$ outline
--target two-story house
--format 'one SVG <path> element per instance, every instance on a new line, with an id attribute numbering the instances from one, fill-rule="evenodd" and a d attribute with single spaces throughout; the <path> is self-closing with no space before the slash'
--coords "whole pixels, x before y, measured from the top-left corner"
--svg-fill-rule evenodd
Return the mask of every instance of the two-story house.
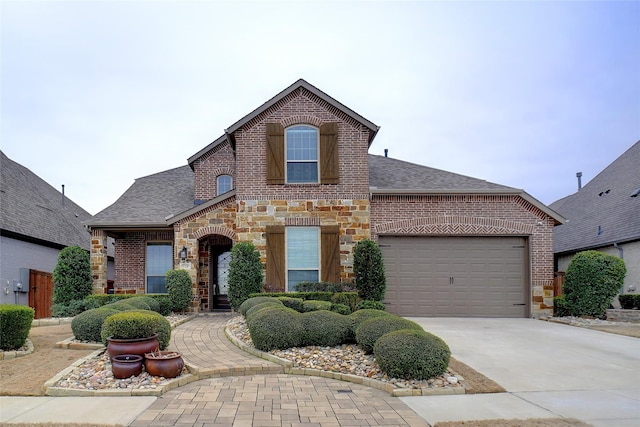
<path id="1" fill-rule="evenodd" d="M 96 292 L 103 290 L 106 279 L 105 245 L 107 237 L 115 238 L 115 286 L 149 293 L 165 291 L 164 273 L 171 268 L 188 270 L 194 283 L 194 301 L 199 310 L 212 310 L 225 299 L 229 254 L 234 242 L 249 241 L 255 245 L 265 266 L 265 291 L 290 291 L 301 281 L 351 282 L 353 275 L 353 248 L 360 239 L 370 238 L 381 244 L 388 278 L 386 300 L 390 311 L 401 315 L 526 317 L 551 313 L 553 281 L 552 228 L 563 218 L 521 190 L 368 153 L 379 127 L 302 79 L 297 81 L 225 130 L 224 134 L 188 159 L 188 165 L 140 178 L 113 204 L 92 218 L 92 262 Z"/>

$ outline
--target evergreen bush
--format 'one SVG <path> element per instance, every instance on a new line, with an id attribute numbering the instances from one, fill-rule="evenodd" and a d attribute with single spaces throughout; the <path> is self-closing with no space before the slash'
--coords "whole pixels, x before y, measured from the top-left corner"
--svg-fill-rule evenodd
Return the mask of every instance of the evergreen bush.
<path id="1" fill-rule="evenodd" d="M 175 312 L 180 312 L 184 313 L 189 307 L 193 297 L 192 282 L 189 273 L 185 270 L 169 270 L 166 274 L 166 286 L 168 295 L 172 303 L 172 310 Z"/>
<path id="2" fill-rule="evenodd" d="M 281 301 L 285 306 L 293 309 L 297 311 L 298 312 L 302 312 L 303 310 L 303 304 L 304 300 L 301 298 L 286 297 L 282 296 L 284 297 L 277 297 L 277 299 Z"/>
<path id="3" fill-rule="evenodd" d="M 365 353 L 372 354 L 375 342 L 383 335 L 389 332 L 404 329 L 410 329 L 423 331 L 422 327 L 418 324 L 410 320 L 396 316 L 390 315 L 370 319 L 363 322 L 356 328 L 355 333 L 356 342 Z"/>
<path id="4" fill-rule="evenodd" d="M 91 309 L 79 314 L 72 319 L 71 326 L 74 335 L 77 340 L 96 342 L 102 342 L 101 335 L 102 326 L 107 317 L 113 314 L 119 313 L 121 311 L 106 307 L 97 308 Z"/>
<path id="5" fill-rule="evenodd" d="M 349 315 L 349 319 L 351 323 L 351 330 L 347 340 L 350 342 L 355 342 L 355 331 L 363 322 L 372 318 L 386 316 L 390 316 L 392 315 L 384 311 L 372 309 L 362 309 L 354 312 Z"/>
<path id="6" fill-rule="evenodd" d="M 251 338 L 256 348 L 266 352 L 277 349 L 284 349 L 301 346 L 304 335 L 304 330 L 300 321 L 301 314 L 292 309 L 282 306 L 275 306 L 262 309 L 246 320 Z"/>
<path id="7" fill-rule="evenodd" d="M 262 302 L 258 304 L 254 305 L 247 310 L 246 309 L 245 317 L 248 318 L 252 316 L 254 314 L 258 312 L 258 311 L 267 307 L 280 306 L 280 307 L 285 306 L 277 299 L 270 299 L 270 300 Z"/>
<path id="8" fill-rule="evenodd" d="M 148 305 L 150 310 L 160 313 L 160 302 L 156 299 L 147 295 L 138 295 L 133 298 L 138 299 L 142 301 Z M 131 301 L 131 299 L 128 300 Z"/>
<path id="9" fill-rule="evenodd" d="M 250 294 L 259 292 L 263 285 L 263 268 L 260 259 L 260 254 L 251 242 L 240 242 L 233 247 L 231 253 L 231 260 L 229 264 L 228 283 L 228 299 L 231 306 L 236 311 L 244 301 L 248 299 Z"/>
<path id="10" fill-rule="evenodd" d="M 387 333 L 381 336 L 375 343 L 373 353 L 381 370 L 390 377 L 397 378 L 420 380 L 426 380 L 445 373 L 450 361 L 450 349 L 444 341 L 436 336 L 421 330 L 405 329 Z"/>
<path id="11" fill-rule="evenodd" d="M 330 311 L 335 312 L 342 315 L 347 316 L 351 314 L 351 310 L 349 306 L 342 304 L 337 304 L 333 303 L 332 305 L 331 303 Z"/>
<path id="12" fill-rule="evenodd" d="M 130 298 L 125 300 L 120 304 L 123 305 L 132 306 L 137 309 L 144 310 L 150 310 L 150 308 L 149 304 L 142 299 L 138 297 L 134 298 Z"/>
<path id="13" fill-rule="evenodd" d="M 303 303 L 303 308 L 302 312 L 304 313 L 313 311 L 322 310 L 331 310 L 332 303 L 328 301 L 309 300 L 305 300 Z"/>
<path id="14" fill-rule="evenodd" d="M 627 294 L 618 296 L 622 309 L 640 309 L 640 294 Z"/>
<path id="15" fill-rule="evenodd" d="M 326 282 L 299 282 L 295 287 L 296 292 L 325 292 L 334 293 L 343 292 L 344 288 L 342 284 L 338 283 Z"/>
<path id="16" fill-rule="evenodd" d="M 355 276 L 355 286 L 359 295 L 363 300 L 382 301 L 384 298 L 386 290 L 386 281 L 383 260 L 381 251 L 377 244 L 371 240 L 366 239 L 360 241 L 355 245 L 354 254 L 353 268 Z"/>
<path id="17" fill-rule="evenodd" d="M 333 295 L 331 301 L 336 304 L 342 304 L 347 306 L 350 308 L 350 312 L 356 311 L 359 301 L 360 303 L 360 298 L 357 292 L 340 292 Z"/>
<path id="18" fill-rule="evenodd" d="M 106 345 L 108 336 L 119 339 L 147 338 L 157 333 L 160 350 L 164 350 L 169 345 L 171 332 L 171 326 L 168 320 L 163 316 L 156 312 L 145 310 L 133 310 L 114 314 L 106 318 L 101 329 L 101 334 L 102 342 Z"/>
<path id="19" fill-rule="evenodd" d="M 386 309 L 385 305 L 382 303 L 378 301 L 367 300 L 363 300 L 358 303 L 356 309 L 359 310 L 368 309 L 372 309 L 380 311 L 385 311 Z"/>
<path id="20" fill-rule="evenodd" d="M 623 260 L 617 257 L 600 252 L 591 250 L 577 253 L 568 266 L 563 287 L 564 299 L 572 316 L 586 316 L 603 317 L 607 309 L 622 287 L 626 273 L 626 268 Z"/>
<path id="21" fill-rule="evenodd" d="M 54 283 L 53 294 L 53 303 L 66 305 L 75 300 L 82 300 L 87 296 L 91 294 L 93 289 L 90 260 L 88 252 L 78 246 L 70 246 L 61 250 L 58 256 L 56 265 L 53 272 L 53 279 Z"/>
<path id="22" fill-rule="evenodd" d="M 0 349 L 5 350 L 15 350 L 21 348 L 25 343 L 28 337 L 34 316 L 34 310 L 27 306 L 4 304 L 0 304 Z"/>
<path id="23" fill-rule="evenodd" d="M 324 310 L 303 313 L 300 317 L 304 332 L 304 336 L 301 345 L 308 346 L 312 345 L 317 346 L 325 346 L 332 347 L 344 343 L 350 331 L 350 323 L 347 317 L 340 314 Z"/>
<path id="24" fill-rule="evenodd" d="M 241 315 L 246 317 L 247 311 L 254 306 L 266 302 L 272 302 L 281 306 L 282 302 L 275 298 L 268 297 L 264 296 L 257 297 L 251 297 L 246 300 L 239 306 L 238 310 Z"/>

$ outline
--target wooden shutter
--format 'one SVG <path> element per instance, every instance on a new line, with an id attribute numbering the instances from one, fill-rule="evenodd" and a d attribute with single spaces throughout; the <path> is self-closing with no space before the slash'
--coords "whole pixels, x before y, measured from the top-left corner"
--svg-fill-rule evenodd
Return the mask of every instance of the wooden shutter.
<path id="1" fill-rule="evenodd" d="M 278 123 L 266 123 L 267 143 L 267 184 L 284 184 L 285 178 L 285 164 L 284 141 L 284 127 Z"/>
<path id="2" fill-rule="evenodd" d="M 266 256 L 266 289 L 273 292 L 286 292 L 285 280 L 286 276 L 285 271 L 285 231 L 284 226 L 276 225 L 266 227 L 266 241 L 267 245 Z"/>
<path id="3" fill-rule="evenodd" d="M 325 226 L 321 227 L 321 281 L 337 283 L 340 281 L 340 255 L 339 232 L 339 226 Z"/>
<path id="4" fill-rule="evenodd" d="M 320 164 L 321 184 L 338 184 L 339 180 L 339 167 L 338 144 L 338 124 L 334 122 L 322 124 L 320 128 Z"/>

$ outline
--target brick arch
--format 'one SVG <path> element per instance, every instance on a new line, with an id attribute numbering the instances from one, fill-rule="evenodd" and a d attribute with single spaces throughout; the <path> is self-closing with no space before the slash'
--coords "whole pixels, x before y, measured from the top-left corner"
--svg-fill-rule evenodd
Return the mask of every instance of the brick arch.
<path id="1" fill-rule="evenodd" d="M 534 226 L 518 222 L 494 218 L 475 217 L 465 216 L 436 216 L 432 217 L 424 217 L 405 220 L 398 220 L 376 225 L 374 228 L 376 234 L 400 233 L 398 234 L 467 235 L 523 234 L 531 235 L 534 231 Z"/>
<path id="2" fill-rule="evenodd" d="M 285 128 L 293 125 L 300 124 L 309 124 L 319 128 L 323 122 L 321 118 L 311 115 L 295 115 L 288 117 L 284 118 L 281 123 Z"/>
<path id="3" fill-rule="evenodd" d="M 219 226 L 210 226 L 204 227 L 199 229 L 193 233 L 193 238 L 200 239 L 206 236 L 211 235 L 221 235 L 225 236 L 229 238 L 235 242 L 237 237 L 235 232 L 227 227 Z"/>

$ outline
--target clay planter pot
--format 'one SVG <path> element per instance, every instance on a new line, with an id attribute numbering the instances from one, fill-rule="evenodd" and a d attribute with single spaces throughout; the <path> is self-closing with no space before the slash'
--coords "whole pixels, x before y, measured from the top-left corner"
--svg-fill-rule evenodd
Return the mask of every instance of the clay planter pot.
<path id="1" fill-rule="evenodd" d="M 121 379 L 125 379 L 130 377 L 139 375 L 141 373 L 143 364 L 143 357 L 139 355 L 124 354 L 115 356 L 111 359 L 112 371 L 115 378 Z"/>
<path id="2" fill-rule="evenodd" d="M 172 378 L 177 377 L 181 373 L 184 366 L 184 362 L 180 353 L 169 351 L 158 351 L 145 354 L 145 368 L 148 373 L 153 376 L 160 376 L 166 378 Z"/>
<path id="3" fill-rule="evenodd" d="M 159 347 L 159 343 L 157 337 L 157 333 L 152 336 L 147 338 L 129 339 L 117 339 L 111 337 L 107 338 L 107 351 L 112 361 L 115 356 L 122 355 L 138 355 L 142 357 L 147 353 L 156 351 Z"/>

